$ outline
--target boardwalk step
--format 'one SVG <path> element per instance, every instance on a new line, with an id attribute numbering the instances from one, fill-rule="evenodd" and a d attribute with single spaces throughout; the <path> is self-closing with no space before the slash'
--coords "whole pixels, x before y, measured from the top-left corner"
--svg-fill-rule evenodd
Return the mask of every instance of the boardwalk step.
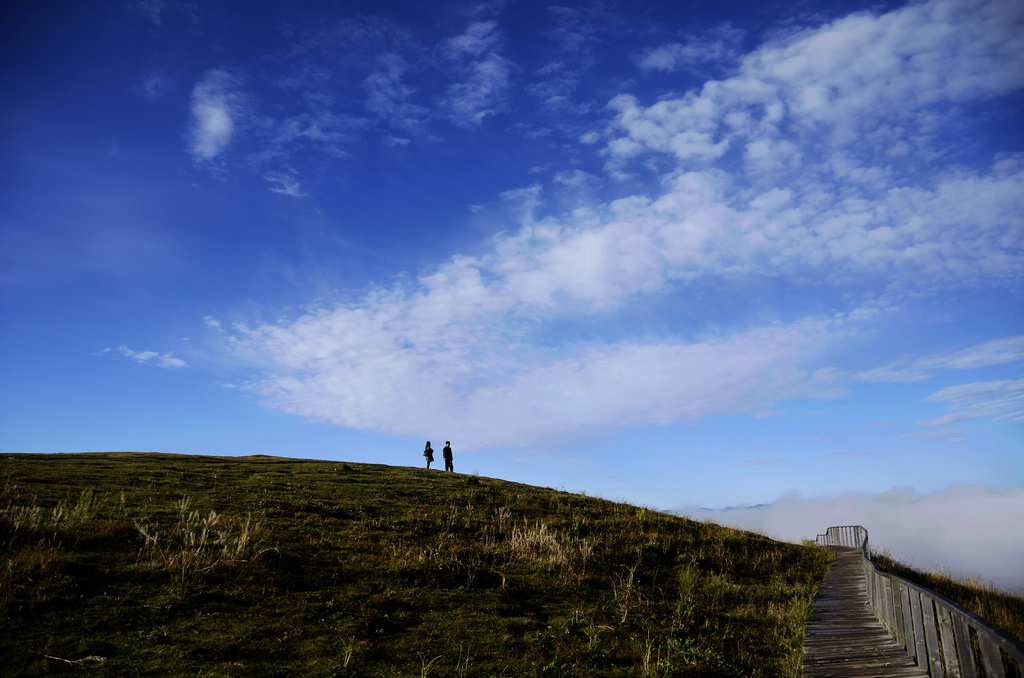
<path id="1" fill-rule="evenodd" d="M 815 602 L 812 613 L 805 626 L 802 669 L 804 678 L 927 678 L 927 673 L 916 666 L 904 649 L 894 641 L 874 616 L 867 600 L 861 551 L 855 548 L 833 547 L 836 554 L 836 561 L 826 576 Z"/>

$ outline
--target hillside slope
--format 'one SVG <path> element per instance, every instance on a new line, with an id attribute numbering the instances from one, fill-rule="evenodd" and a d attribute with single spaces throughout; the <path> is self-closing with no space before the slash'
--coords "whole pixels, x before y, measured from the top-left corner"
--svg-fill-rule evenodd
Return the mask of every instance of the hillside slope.
<path id="1" fill-rule="evenodd" d="M 115 453 L 60 455 L 6 455 L 0 458 L 0 667 L 10 675 L 86 674 L 91 675 L 434 676 L 791 676 L 798 666 L 804 618 L 832 557 L 826 551 L 600 499 L 492 479 L 411 468 L 260 457 L 234 458 Z"/>

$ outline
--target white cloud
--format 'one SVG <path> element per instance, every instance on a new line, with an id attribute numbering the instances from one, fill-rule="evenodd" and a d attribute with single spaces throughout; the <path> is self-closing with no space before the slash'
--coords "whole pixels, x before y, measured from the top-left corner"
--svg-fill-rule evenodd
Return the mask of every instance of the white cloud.
<path id="1" fill-rule="evenodd" d="M 949 403 L 958 408 L 965 408 L 937 418 L 919 423 L 928 426 L 946 426 L 986 418 L 1002 419 L 1024 423 L 1024 379 L 971 383 L 943 388 L 926 399 L 931 402 Z"/>
<path id="2" fill-rule="evenodd" d="M 366 120 L 339 115 L 326 111 L 318 110 L 312 113 L 302 113 L 288 118 L 280 122 L 274 131 L 270 149 L 265 152 L 266 157 L 287 157 L 297 149 L 312 147 L 331 155 L 341 157 L 346 155 L 345 145 L 356 138 L 356 132 L 366 126 Z"/>
<path id="3" fill-rule="evenodd" d="M 1007 380 L 991 382 L 980 382 L 944 388 L 928 398 L 929 401 L 962 403 L 976 401 L 980 399 L 1001 398 L 1007 396 L 1024 394 L 1024 379 L 1019 380 Z"/>
<path id="4" fill-rule="evenodd" d="M 608 148 L 613 157 L 626 159 L 634 157 L 647 149 L 670 154 L 684 161 L 693 159 L 711 161 L 718 159 L 729 149 L 730 141 L 726 138 L 715 140 L 720 114 L 719 105 L 710 99 L 704 99 L 692 94 L 682 99 L 665 100 L 646 108 L 641 106 L 633 95 L 621 94 L 609 101 L 609 107 L 616 112 L 615 125 L 625 131 L 627 135 L 611 141 Z"/>
<path id="5" fill-rule="evenodd" d="M 930 378 L 935 371 L 961 370 L 1024 362 L 1024 334 L 984 342 L 967 348 L 954 351 L 946 351 L 924 357 L 903 359 L 885 366 L 861 372 L 856 375 L 857 380 L 868 382 L 883 382 L 906 383 L 921 381 Z"/>
<path id="6" fill-rule="evenodd" d="M 457 65 L 462 80 L 449 86 L 445 97 L 441 104 L 452 121 L 460 126 L 471 127 L 479 125 L 483 119 L 501 110 L 503 98 L 511 77 L 512 64 L 500 54 L 500 35 L 495 21 L 472 23 L 463 34 L 447 40 L 440 45 L 442 54 Z"/>
<path id="7" fill-rule="evenodd" d="M 189 151 L 197 161 L 211 161 L 224 152 L 231 139 L 235 128 L 236 104 L 238 97 L 232 90 L 235 83 L 234 78 L 225 71 L 216 69 L 207 72 L 193 89 L 191 100 L 191 111 L 193 118 L 189 133 Z"/>
<path id="8" fill-rule="evenodd" d="M 571 188 L 576 188 L 594 185 L 601 181 L 595 176 L 582 170 L 565 170 L 556 173 L 553 177 L 554 182 L 563 186 Z"/>
<path id="9" fill-rule="evenodd" d="M 679 70 L 696 70 L 711 63 L 719 64 L 724 61 L 730 61 L 736 58 L 736 47 L 742 36 L 742 32 L 725 24 L 699 36 L 693 36 L 684 43 L 675 42 L 661 46 L 647 52 L 638 61 L 639 68 L 644 71 L 669 73 Z"/>
<path id="10" fill-rule="evenodd" d="M 850 493 L 831 498 L 804 498 L 794 493 L 770 504 L 745 508 L 713 509 L 687 508 L 678 511 L 691 517 L 760 532 L 774 538 L 791 541 L 814 538 L 831 526 L 859 524 L 867 528 L 872 549 L 889 551 L 895 557 L 925 571 L 941 569 L 957 576 L 977 578 L 1008 590 L 1024 593 L 1024 572 L 1019 565 L 1024 559 L 1024 488 L 997 489 L 973 486 L 962 486 L 931 494 L 921 495 L 906 487 L 879 494 Z"/>
<path id="11" fill-rule="evenodd" d="M 273 173 L 265 176 L 266 181 L 270 183 L 272 192 L 295 197 L 304 197 L 306 194 L 302 192 L 301 184 L 292 173 Z"/>
<path id="12" fill-rule="evenodd" d="M 681 295 L 703 284 L 765 276 L 868 291 L 1014 283 L 1024 272 L 1024 156 L 1005 156 L 976 171 L 958 166 L 926 170 L 934 149 L 910 131 L 924 125 L 930 104 L 996 95 L 1024 84 L 1021 56 L 1006 52 L 1020 39 L 999 22 L 1019 19 L 1021 12 L 1003 2 L 959 4 L 941 0 L 878 16 L 860 14 L 765 45 L 742 61 L 737 76 L 646 107 L 627 93 L 612 99 L 607 168 L 613 175 L 632 157 L 655 155 L 658 191 L 541 216 L 544 195 L 539 185 L 500 194 L 523 212 L 518 231 L 500 235 L 474 257 L 456 256 L 412 284 L 376 291 L 351 304 L 317 310 L 290 322 L 261 325 L 242 334 L 236 345 L 265 361 L 264 393 L 270 406 L 355 428 L 408 433 L 446 421 L 474 446 L 562 439 L 597 426 L 688 420 L 723 412 L 762 411 L 783 398 L 839 395 L 839 377 L 891 382 L 919 380 L 937 369 L 963 369 L 1018 360 L 1023 350 L 1020 337 L 842 376 L 814 362 L 850 328 L 871 317 L 871 303 L 835 320 L 812 317 L 684 341 L 673 337 L 613 339 L 600 335 L 572 347 L 543 336 L 546 327 L 572 315 L 599 319 L 642 295 Z M 450 113 L 467 125 L 491 113 L 508 76 L 495 22 L 481 22 L 441 45 L 444 56 L 479 75 L 490 62 L 500 76 L 448 100 Z M 556 184 L 597 183 L 580 171 L 556 173 Z M 888 155 L 895 138 L 910 147 L 905 166 Z M 852 145 L 851 131 L 881 135 Z M 960 75 L 983 71 L 972 85 Z"/>
<path id="13" fill-rule="evenodd" d="M 388 52 L 377 57 L 378 67 L 364 80 L 364 87 L 367 93 L 366 108 L 383 119 L 400 128 L 409 128 L 418 124 L 426 116 L 427 108 L 408 102 L 416 91 L 404 81 L 408 67 L 404 58 L 398 53 Z"/>
<path id="14" fill-rule="evenodd" d="M 984 342 L 964 349 L 942 352 L 918 358 L 906 358 L 884 366 L 854 374 L 856 380 L 867 382 L 911 383 L 930 379 L 938 372 L 962 371 L 995 366 L 1024 363 L 1024 334 Z M 944 427 L 987 418 L 1014 421 L 1024 421 L 1024 379 L 966 383 L 943 388 L 925 399 L 929 402 L 944 403 L 956 410 L 945 415 L 918 423 L 930 427 Z M 931 436 L 961 433 L 959 431 L 927 433 Z M 917 437 L 926 434 L 909 434 Z"/>
<path id="15" fill-rule="evenodd" d="M 1009 176 L 949 176 L 934 189 L 897 189 L 881 195 L 878 202 L 842 199 L 775 188 L 762 193 L 745 191 L 732 175 L 715 170 L 681 173 L 668 180 L 665 192 L 655 200 L 638 196 L 526 224 L 518 234 L 497 244 L 501 260 L 495 267 L 529 287 L 538 301 L 560 293 L 596 306 L 609 306 L 638 291 L 660 289 L 673 280 L 725 275 L 811 276 L 832 284 L 878 280 L 919 288 L 1014 280 L 1020 274 L 1024 232 L 1024 206 L 1024 169 Z"/>
<path id="16" fill-rule="evenodd" d="M 427 283 L 430 291 L 410 297 L 397 292 L 383 293 L 363 307 L 346 307 L 304 316 L 287 325 L 262 325 L 238 339 L 247 351 L 267 357 L 271 374 L 261 385 L 270 407 L 346 426 L 395 433 L 415 433 L 434 426 L 457 432 L 466 447 L 548 443 L 566 440 L 583 430 L 637 423 L 666 423 L 754 409 L 784 398 L 833 396 L 831 384 L 820 382 L 801 364 L 842 332 L 830 322 L 812 319 L 784 327 L 767 327 L 724 339 L 689 343 L 598 345 L 578 349 L 570 356 L 524 342 L 507 316 L 514 301 L 507 290 L 486 289 L 470 264 L 454 266 Z"/>
<path id="17" fill-rule="evenodd" d="M 1024 8 L 1013 2 L 940 0 L 881 15 L 858 14 L 766 44 L 742 60 L 736 76 L 645 106 L 632 94 L 619 94 L 608 103 L 614 118 L 607 130 L 606 171 L 617 177 L 634 158 L 657 158 L 663 186 L 659 216 L 704 233 L 702 249 L 714 249 L 715 263 L 740 271 L 762 270 L 785 274 L 819 274 L 834 282 L 862 279 L 866 275 L 919 287 L 1017 282 L 1024 271 L 1024 156 L 1001 157 L 979 171 L 953 166 L 925 170 L 958 137 L 940 135 L 948 109 L 956 102 L 1001 96 L 1024 86 Z M 769 205 L 764 198 L 785 190 L 786 203 Z M 663 170 L 666 159 L 675 169 Z"/>
<path id="18" fill-rule="evenodd" d="M 737 75 L 722 81 L 708 81 L 701 89 L 645 107 L 629 96 L 621 95 L 610 103 L 617 114 L 614 127 L 623 134 L 608 145 L 610 157 L 625 160 L 645 149 L 672 154 L 683 162 L 716 160 L 730 147 L 758 140 L 772 141 L 784 133 L 816 141 L 823 132 L 827 150 L 854 144 L 883 152 L 892 150 L 892 143 L 909 132 L 899 124 L 919 117 L 925 107 L 1008 93 L 1024 85 L 1024 7 L 1012 0 L 939 0 L 910 6 L 879 16 L 861 13 L 766 44 L 742 60 Z M 658 51 L 651 66 L 667 67 L 670 58 Z M 928 133 L 921 125 L 914 134 Z"/>
<path id="19" fill-rule="evenodd" d="M 919 360 L 916 364 L 921 367 L 948 370 L 958 370 L 971 369 L 1011 363 L 1024 363 L 1024 335 L 1010 337 L 988 341 L 962 350 L 942 352 Z"/>
<path id="20" fill-rule="evenodd" d="M 104 349 L 104 353 L 114 351 L 119 353 L 125 357 L 142 364 L 154 364 L 160 367 L 174 369 L 186 367 L 188 366 L 186 362 L 178 358 L 173 357 L 173 353 L 171 352 L 160 354 L 154 351 L 135 351 L 125 346 L 121 346 L 115 349 Z"/>
<path id="21" fill-rule="evenodd" d="M 376 292 L 357 305 L 319 311 L 287 324 L 259 327 L 243 339 L 249 352 L 267 357 L 269 375 L 263 384 L 269 405 L 308 417 L 355 427 L 408 434 L 445 421 L 471 446 L 562 440 L 599 426 L 692 420 L 723 412 L 758 411 L 788 397 L 837 396 L 835 375 L 815 371 L 814 356 L 839 343 L 843 323 L 810 318 L 788 326 L 762 328 L 713 341 L 576 345 L 571 358 L 557 347 L 535 342 L 531 332 L 566 311 L 598 312 L 617 306 L 640 291 L 660 291 L 703 276 L 763 272 L 829 262 L 832 269 L 871 269 L 872 257 L 862 260 L 863 248 L 832 248 L 824 236 L 793 236 L 794 227 L 770 229 L 772 219 L 793 219 L 790 194 L 781 189 L 758 195 L 745 212 L 732 209 L 718 196 L 729 178 L 719 173 L 694 173 L 678 176 L 667 194 L 658 200 L 628 198 L 596 209 L 535 221 L 531 215 L 540 198 L 539 186 L 508 193 L 510 202 L 523 202 L 528 213 L 519 232 L 496 240 L 493 252 L 482 258 L 456 257 L 411 288 Z M 936 365 L 969 367 L 1009 360 L 1018 353 L 1011 339 L 923 358 L 904 370 L 908 375 Z M 820 226 L 844 236 L 838 217 Z M 849 323 L 872 314 L 851 312 Z M 818 238 L 817 250 L 799 238 Z M 892 368 L 885 368 L 885 380 L 894 380 Z M 765 233 L 782 242 L 768 243 Z"/>
<path id="22" fill-rule="evenodd" d="M 544 107 L 550 111 L 563 113 L 568 112 L 578 114 L 587 113 L 590 109 L 590 105 L 573 102 L 573 95 L 579 86 L 584 67 L 583 65 L 558 60 L 549 63 L 535 72 L 536 81 L 526 86 L 527 93 L 536 98 Z"/>

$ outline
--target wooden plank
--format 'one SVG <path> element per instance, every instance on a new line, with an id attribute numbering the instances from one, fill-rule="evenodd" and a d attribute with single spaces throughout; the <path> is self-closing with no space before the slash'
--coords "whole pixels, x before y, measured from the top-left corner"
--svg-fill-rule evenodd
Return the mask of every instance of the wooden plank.
<path id="1" fill-rule="evenodd" d="M 903 621 L 904 637 L 902 640 L 903 646 L 912 657 L 914 657 L 915 646 L 912 607 L 910 596 L 910 589 L 901 582 L 897 581 L 900 594 L 901 605 L 903 614 Z"/>
<path id="2" fill-rule="evenodd" d="M 939 641 L 936 627 L 934 602 L 929 596 L 922 594 L 921 599 L 925 641 L 928 660 L 927 667 L 930 678 L 943 678 L 943 673 L 940 654 Z"/>
<path id="3" fill-rule="evenodd" d="M 952 620 L 949 610 L 944 605 L 935 605 L 940 638 L 945 666 L 946 678 L 962 678 L 960 668 Z"/>
<path id="4" fill-rule="evenodd" d="M 885 579 L 883 583 L 884 587 L 883 591 L 886 599 L 886 608 L 890 633 L 896 638 L 898 633 L 897 614 L 897 604 L 893 594 L 894 587 L 893 582 L 889 579 Z"/>
<path id="5" fill-rule="evenodd" d="M 895 619 L 896 637 L 897 642 L 906 647 L 906 642 L 905 619 L 903 603 L 902 587 L 898 581 L 894 579 L 890 579 L 890 584 L 893 601 L 893 606 Z"/>
<path id="6" fill-rule="evenodd" d="M 962 678 L 977 678 L 977 674 L 974 659 L 973 645 L 971 640 L 969 627 L 964 619 L 958 614 L 954 620 L 954 627 L 956 635 L 956 640 L 957 648 L 960 659 Z"/>
<path id="7" fill-rule="evenodd" d="M 1001 655 L 999 648 L 986 634 L 979 633 L 978 638 L 982 655 L 986 678 L 1005 678 Z"/>
<path id="8" fill-rule="evenodd" d="M 922 605 L 921 596 L 919 592 L 915 590 L 909 590 L 913 622 L 913 656 L 917 665 L 923 668 L 927 665 L 927 654 L 924 630 L 922 616 Z"/>
<path id="9" fill-rule="evenodd" d="M 878 580 L 878 586 L 881 596 L 881 606 L 875 610 L 876 616 L 880 616 L 884 625 L 890 633 L 895 636 L 896 630 L 894 607 L 892 597 L 892 588 L 890 580 L 882 577 L 872 569 L 872 576 Z"/>

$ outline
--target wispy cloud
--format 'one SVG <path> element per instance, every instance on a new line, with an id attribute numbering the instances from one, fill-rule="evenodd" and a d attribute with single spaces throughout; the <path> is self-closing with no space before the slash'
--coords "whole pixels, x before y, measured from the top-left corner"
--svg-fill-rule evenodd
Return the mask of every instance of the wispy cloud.
<path id="1" fill-rule="evenodd" d="M 136 87 L 135 91 L 140 96 L 151 101 L 156 101 L 162 98 L 171 89 L 171 84 L 170 77 L 166 74 L 159 70 L 153 70 L 147 74 L 142 83 Z"/>
<path id="2" fill-rule="evenodd" d="M 136 362 L 144 364 L 152 364 L 161 367 L 175 369 L 186 367 L 188 366 L 186 362 L 173 356 L 173 352 L 161 354 L 154 351 L 136 351 L 124 346 L 113 349 L 110 348 L 104 349 L 103 353 L 114 352 L 119 354 Z"/>
<path id="3" fill-rule="evenodd" d="M 224 70 L 215 69 L 207 72 L 193 89 L 191 100 L 192 123 L 188 134 L 189 150 L 195 160 L 205 162 L 212 161 L 224 152 L 231 140 L 235 129 L 235 118 L 238 114 L 237 107 L 238 96 L 234 91 L 236 82 L 234 77 Z"/>
<path id="4" fill-rule="evenodd" d="M 957 411 L 921 423 L 927 426 L 948 426 L 985 418 L 992 418 L 1024 423 L 1024 379 L 971 383 L 944 388 L 928 397 L 927 401 L 951 404 Z"/>
<path id="5" fill-rule="evenodd" d="M 363 81 L 367 96 L 365 105 L 368 110 L 399 128 L 408 128 L 419 124 L 427 115 L 427 108 L 410 102 L 411 97 L 415 94 L 415 89 L 405 82 L 407 67 L 406 61 L 399 53 L 387 52 L 378 57 L 378 67 Z"/>
<path id="6" fill-rule="evenodd" d="M 730 63 L 738 58 L 738 45 L 743 36 L 743 32 L 729 25 L 723 25 L 701 35 L 691 37 L 684 42 L 674 42 L 646 51 L 638 61 L 640 70 L 669 73 L 679 70 L 698 71 L 710 64 L 714 63 L 720 69 L 723 62 Z"/>
<path id="7" fill-rule="evenodd" d="M 1024 335 L 988 341 L 967 348 L 954 351 L 946 351 L 922 357 L 908 358 L 880 367 L 858 373 L 856 379 L 867 382 L 883 382 L 906 383 L 921 381 L 930 378 L 936 372 L 973 369 L 977 368 L 1016 363 L 1024 363 Z"/>
<path id="8" fill-rule="evenodd" d="M 593 107 L 588 103 L 579 103 L 574 100 L 574 95 L 579 86 L 582 75 L 583 66 L 562 59 L 558 59 L 545 65 L 534 73 L 535 80 L 524 88 L 533 96 L 549 111 L 558 112 L 586 113 Z"/>
<path id="9" fill-rule="evenodd" d="M 165 0 L 125 0 L 124 6 L 131 12 L 150 21 L 155 26 L 160 26 L 166 6 Z"/>
<path id="10" fill-rule="evenodd" d="M 195 3 L 185 0 L 122 0 L 123 7 L 130 13 L 147 20 L 156 28 L 162 27 L 168 18 L 176 15 L 186 17 L 190 22 L 198 23 L 198 9 Z"/>
<path id="11" fill-rule="evenodd" d="M 295 197 L 302 197 L 306 195 L 302 190 L 301 184 L 294 175 L 293 173 L 273 173 L 265 176 L 266 181 L 270 184 L 270 189 L 272 192 Z"/>
<path id="12" fill-rule="evenodd" d="M 853 375 L 856 380 L 866 382 L 903 383 L 919 382 L 932 378 L 937 374 L 1005 365 L 1024 365 L 1024 334 L 984 342 L 963 349 L 941 352 L 921 357 L 911 357 Z M 981 419 L 991 419 L 1011 421 L 1024 421 L 1024 380 L 1000 380 L 996 381 L 975 382 L 945 387 L 928 397 L 928 402 L 945 404 L 954 411 L 939 417 L 919 422 L 919 424 L 933 428 L 953 426 Z M 937 437 L 963 433 L 959 430 L 909 434 L 916 437 Z"/>
<path id="13" fill-rule="evenodd" d="M 603 103 L 580 98 L 580 87 L 587 73 L 596 63 L 594 52 L 602 42 L 602 36 L 606 33 L 616 33 L 622 30 L 622 22 L 611 19 L 611 15 L 594 8 L 558 6 L 550 6 L 547 11 L 553 25 L 545 32 L 547 53 L 551 54 L 543 65 L 534 71 L 531 82 L 525 86 L 525 91 L 533 97 L 547 110 L 560 116 L 585 114 L 600 107 Z"/>
<path id="14" fill-rule="evenodd" d="M 512 63 L 500 54 L 501 38 L 495 21 L 484 21 L 471 24 L 463 34 L 449 39 L 441 44 L 441 51 L 445 58 L 455 63 L 464 78 L 460 81 L 450 85 L 441 104 L 452 121 L 458 125 L 470 127 L 479 125 L 485 117 L 492 115 L 502 109 L 504 96 L 510 80 L 512 69 Z"/>
<path id="15" fill-rule="evenodd" d="M 927 357 L 917 361 L 916 365 L 926 369 L 949 370 L 964 370 L 1013 363 L 1024 363 L 1024 334 L 985 342 L 961 350 L 941 352 Z"/>

